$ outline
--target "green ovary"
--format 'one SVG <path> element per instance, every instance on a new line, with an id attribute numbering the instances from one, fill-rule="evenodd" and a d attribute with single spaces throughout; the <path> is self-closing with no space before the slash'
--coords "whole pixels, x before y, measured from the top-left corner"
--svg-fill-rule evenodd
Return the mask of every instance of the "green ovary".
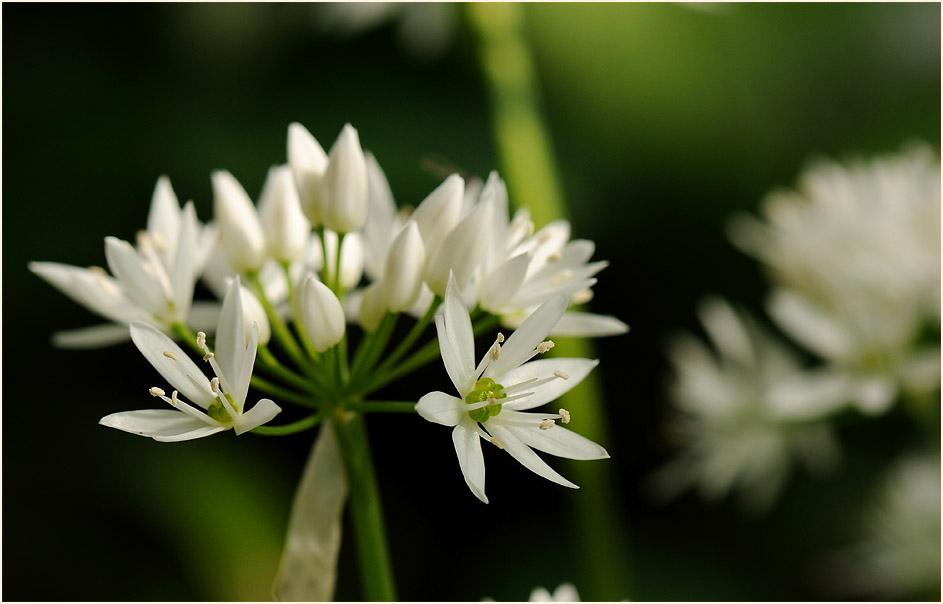
<path id="1" fill-rule="evenodd" d="M 231 423 L 233 420 L 230 414 L 219 398 L 218 398 L 207 408 L 207 415 L 213 419 L 222 423 Z M 223 393 L 223 396 L 225 396 L 229 399 L 231 404 L 233 403 L 227 394 Z"/>
<path id="2" fill-rule="evenodd" d="M 502 399 L 507 397 L 502 385 L 495 383 L 491 378 L 481 378 L 476 383 L 473 390 L 465 396 L 465 401 L 468 405 L 478 403 L 492 399 Z M 470 418 L 477 422 L 486 422 L 489 417 L 498 415 L 503 407 L 499 404 L 493 404 L 467 412 Z"/>

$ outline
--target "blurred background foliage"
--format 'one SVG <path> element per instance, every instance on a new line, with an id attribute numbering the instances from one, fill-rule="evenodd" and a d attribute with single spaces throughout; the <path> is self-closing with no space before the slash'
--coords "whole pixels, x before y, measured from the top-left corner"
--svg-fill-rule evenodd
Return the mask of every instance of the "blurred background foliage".
<path id="1" fill-rule="evenodd" d="M 268 600 L 292 495 L 312 434 L 277 439 L 250 435 L 164 445 L 101 428 L 96 421 L 110 412 L 145 407 L 154 372 L 129 344 L 89 353 L 51 349 L 51 332 L 94 323 L 93 318 L 25 270 L 29 259 L 103 265 L 103 236 L 130 238 L 143 226 L 156 177 L 168 174 L 180 199 L 194 199 L 201 220 L 211 217 L 210 170 L 227 168 L 255 195 L 270 165 L 285 162 L 286 125 L 300 120 L 326 147 L 349 121 L 385 169 L 399 205 L 416 205 L 445 175 L 435 166 L 450 165 L 483 176 L 498 164 L 474 40 L 457 5 L 436 8 L 430 21 L 384 20 L 347 28 L 330 6 L 297 4 L 3 5 L 3 232 L 4 238 L 3 597 L 9 600 Z M 791 183 L 809 156 L 893 151 L 912 138 L 940 145 L 940 6 L 936 4 L 562 4 L 527 4 L 526 17 L 575 236 L 596 240 L 598 258 L 611 261 L 596 287 L 592 310 L 617 315 L 633 327 L 629 335 L 597 342 L 610 432 L 610 464 L 618 476 L 632 559 L 633 594 L 581 594 L 591 599 L 680 600 L 793 600 L 847 597 L 823 570 L 829 555 L 854 540 L 857 510 L 888 461 L 917 437 L 897 415 L 842 428 L 845 464 L 829 481 L 795 475 L 781 501 L 764 517 L 747 517 L 730 502 L 708 506 L 691 494 L 662 506 L 645 497 L 645 479 L 671 451 L 661 428 L 665 412 L 666 338 L 680 328 L 696 331 L 695 301 L 717 292 L 758 312 L 767 287 L 759 267 L 727 243 L 722 228 L 731 211 L 754 209 L 766 190 Z M 559 488 L 487 453 L 491 505 L 485 508 L 465 491 L 447 436 L 408 416 L 369 419 L 401 599 L 414 600 L 522 599 L 535 586 L 578 580 L 567 503 L 582 493 Z M 390 396 L 413 397 L 444 384 L 444 372 L 435 365 Z M 338 599 L 358 599 L 352 551 L 342 547 Z M 402 44 L 424 32 L 445 39 L 428 45 Z"/>

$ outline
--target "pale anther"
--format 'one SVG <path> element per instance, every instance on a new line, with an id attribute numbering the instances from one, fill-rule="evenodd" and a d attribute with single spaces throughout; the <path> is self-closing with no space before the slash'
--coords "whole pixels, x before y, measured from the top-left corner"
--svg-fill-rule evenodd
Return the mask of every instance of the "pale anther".
<path id="1" fill-rule="evenodd" d="M 582 304 L 588 302 L 593 299 L 594 295 L 593 291 L 587 288 L 576 292 L 571 295 L 570 298 L 572 304 Z"/>
<path id="2" fill-rule="evenodd" d="M 502 332 L 498 332 L 496 339 L 498 343 L 502 343 L 505 341 L 505 337 Z"/>
<path id="3" fill-rule="evenodd" d="M 149 235 L 146 231 L 142 230 L 136 233 L 136 237 L 138 245 L 141 250 L 146 253 L 150 251 L 152 247 L 151 239 Z"/>
<path id="4" fill-rule="evenodd" d="M 564 424 L 568 424 L 570 421 L 571 417 L 569 412 L 565 409 L 561 408 L 558 412 L 561 416 L 561 422 Z"/>
<path id="5" fill-rule="evenodd" d="M 554 253 L 547 257 L 547 262 L 551 263 L 556 262 L 562 259 L 562 256 L 558 253 Z"/>
<path id="6" fill-rule="evenodd" d="M 149 393 L 153 396 L 156 397 L 163 396 L 165 395 L 165 391 L 158 387 L 153 387 L 149 389 Z"/>
<path id="7" fill-rule="evenodd" d="M 491 443 L 500 449 L 504 450 L 504 445 L 502 441 L 496 437 L 492 437 Z"/>
<path id="8" fill-rule="evenodd" d="M 107 273 L 103 268 L 99 266 L 88 266 L 88 270 L 96 275 L 105 277 L 109 275 Z"/>
<path id="9" fill-rule="evenodd" d="M 205 361 L 208 361 L 215 356 L 213 352 L 208 352 L 203 356 L 203 360 Z"/>
<path id="10" fill-rule="evenodd" d="M 553 419 L 547 419 L 540 423 L 539 428 L 541 430 L 547 430 L 551 428 L 555 425 L 555 423 Z"/>
<path id="11" fill-rule="evenodd" d="M 542 354 L 547 352 L 555 346 L 554 342 L 551 340 L 547 340 L 540 343 L 537 347 L 537 351 Z"/>
<path id="12" fill-rule="evenodd" d="M 219 382 L 220 382 L 218 377 L 214 377 L 210 382 L 211 390 L 214 394 L 217 394 L 219 390 Z"/>
<path id="13" fill-rule="evenodd" d="M 175 407 L 177 407 L 178 403 L 178 391 L 174 390 L 171 395 L 171 404 Z"/>
<path id="14" fill-rule="evenodd" d="M 497 404 L 497 400 L 493 397 L 492 397 L 488 399 L 488 403 L 489 405 L 493 405 Z"/>
<path id="15" fill-rule="evenodd" d="M 163 237 L 159 232 L 154 232 L 150 234 L 154 247 L 160 252 L 164 252 L 167 248 L 166 241 Z"/>
<path id="16" fill-rule="evenodd" d="M 201 331 L 197 333 L 197 338 L 196 340 L 198 347 L 202 349 L 205 346 L 206 342 L 206 333 Z"/>
<path id="17" fill-rule="evenodd" d="M 555 376 L 565 380 L 569 379 L 570 376 L 565 372 L 561 370 L 555 370 L 554 373 Z"/>
<path id="18" fill-rule="evenodd" d="M 549 280 L 550 285 L 554 286 L 558 286 L 562 285 L 566 282 L 573 277 L 573 272 L 569 269 L 564 269 L 552 276 Z"/>
<path id="19" fill-rule="evenodd" d="M 496 342 L 492 347 L 489 352 L 490 356 L 491 356 L 492 360 L 498 360 L 500 353 L 501 348 L 499 343 Z"/>
<path id="20" fill-rule="evenodd" d="M 178 360 L 178 357 L 174 352 L 170 351 L 164 351 L 163 354 L 166 357 L 171 359 L 172 360 Z"/>

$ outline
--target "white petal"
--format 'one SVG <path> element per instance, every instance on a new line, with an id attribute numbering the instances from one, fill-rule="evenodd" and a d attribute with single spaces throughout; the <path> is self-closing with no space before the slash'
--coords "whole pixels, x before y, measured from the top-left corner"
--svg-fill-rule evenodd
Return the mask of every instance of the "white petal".
<path id="1" fill-rule="evenodd" d="M 223 301 L 222 309 L 217 326 L 214 351 L 215 359 L 229 384 L 234 387 L 241 381 L 239 377 L 246 348 L 246 338 L 239 279 L 237 277 L 231 281 Z"/>
<path id="2" fill-rule="evenodd" d="M 462 420 L 465 413 L 463 400 L 436 390 L 423 396 L 416 405 L 416 411 L 420 416 L 428 421 L 448 426 L 455 426 Z"/>
<path id="3" fill-rule="evenodd" d="M 194 206 L 192 202 L 188 202 L 179 218 L 181 224 L 169 277 L 174 298 L 175 311 L 181 319 L 185 319 L 188 314 L 192 303 L 196 274 L 195 264 L 197 252 L 198 225 Z"/>
<path id="4" fill-rule="evenodd" d="M 861 377 L 853 386 L 852 396 L 859 409 L 865 414 L 873 416 L 884 413 L 893 405 L 898 389 L 894 381 L 884 376 Z"/>
<path id="5" fill-rule="evenodd" d="M 144 356 L 164 378 L 187 398 L 206 409 L 216 398 L 211 389 L 209 381 L 202 372 L 178 346 L 164 334 L 152 326 L 135 321 L 130 327 L 131 339 Z M 168 352 L 175 356 L 176 361 L 163 353 Z"/>
<path id="6" fill-rule="evenodd" d="M 503 375 L 501 385 L 507 388 L 533 378 L 539 379 L 553 377 L 555 372 L 559 371 L 567 375 L 567 379 L 557 378 L 524 391 L 533 391 L 533 395 L 504 404 L 504 409 L 521 410 L 531 409 L 554 400 L 580 383 L 600 361 L 577 358 L 548 358 L 529 362 Z"/>
<path id="7" fill-rule="evenodd" d="M 585 460 L 608 459 L 609 455 L 603 447 L 588 439 L 559 425 L 556 425 L 546 430 L 542 430 L 536 427 L 532 428 L 521 428 L 513 431 L 525 444 L 536 449 L 556 456 L 570 459 Z"/>
<path id="8" fill-rule="evenodd" d="M 410 218 L 416 222 L 423 240 L 424 248 L 428 257 L 435 253 L 442 242 L 456 226 L 461 215 L 464 180 L 457 173 L 448 177 L 432 192 L 423 200 L 412 214 Z"/>
<path id="9" fill-rule="evenodd" d="M 257 212 L 244 188 L 230 172 L 221 170 L 212 173 L 212 180 L 214 211 L 220 234 L 220 243 L 232 265 L 238 272 L 259 270 L 265 258 L 265 238 Z"/>
<path id="10" fill-rule="evenodd" d="M 436 322 L 442 356 L 448 373 L 461 396 L 465 396 L 474 386 L 475 374 L 475 359 L 473 330 L 469 314 L 463 302 L 453 275 L 450 274 L 444 302 L 444 309 L 441 322 L 437 316 Z"/>
<path id="11" fill-rule="evenodd" d="M 358 320 L 365 330 L 370 333 L 374 333 L 379 327 L 387 311 L 386 299 L 382 282 L 374 282 L 363 290 L 358 290 L 361 294 L 359 306 L 355 306 L 358 312 L 355 316 L 345 310 L 345 314 L 353 320 Z M 348 301 L 352 302 L 351 296 L 355 292 L 349 292 L 346 297 Z"/>
<path id="12" fill-rule="evenodd" d="M 698 307 L 699 318 L 722 358 L 748 366 L 755 361 L 756 354 L 746 327 L 731 305 L 721 298 L 712 297 L 701 302 Z"/>
<path id="13" fill-rule="evenodd" d="M 767 393 L 766 401 L 775 417 L 790 420 L 808 420 L 821 418 L 833 413 L 846 405 L 850 397 L 851 382 L 846 372 L 831 370 L 811 370 L 797 373 L 772 385 Z"/>
<path id="14" fill-rule="evenodd" d="M 135 411 L 115 413 L 102 418 L 99 423 L 103 425 L 131 433 L 149 437 L 166 442 L 170 442 L 195 439 L 221 431 L 226 428 L 207 424 L 196 418 L 176 410 L 140 410 Z"/>
<path id="15" fill-rule="evenodd" d="M 411 307 L 419 296 L 425 264 L 425 252 L 421 236 L 415 222 L 410 220 L 393 241 L 390 247 L 384 271 L 384 291 L 388 307 L 392 312 L 402 312 Z"/>
<path id="16" fill-rule="evenodd" d="M 291 263 L 301 258 L 310 230 L 310 224 L 302 211 L 291 169 L 288 165 L 270 167 L 258 204 L 258 211 L 269 254 L 278 261 L 284 263 Z"/>
<path id="17" fill-rule="evenodd" d="M 476 206 L 469 215 L 458 224 L 438 247 L 431 251 L 428 245 L 426 248 L 429 259 L 425 277 L 428 286 L 437 294 L 444 295 L 450 272 L 454 274 L 459 287 L 464 288 L 469 282 L 482 260 L 490 239 L 489 228 L 491 219 L 492 203 L 488 202 Z"/>
<path id="18" fill-rule="evenodd" d="M 563 583 L 557 587 L 553 594 L 554 601 L 559 602 L 580 602 L 579 595 L 575 587 L 572 583 Z"/>
<path id="19" fill-rule="evenodd" d="M 558 295 L 548 300 L 543 304 L 510 336 L 502 347 L 499 358 L 489 365 L 484 373 L 485 377 L 489 377 L 500 383 L 504 373 L 516 368 L 527 360 L 532 354 L 535 349 L 546 337 L 566 310 L 568 303 L 568 298 L 564 295 Z"/>
<path id="20" fill-rule="evenodd" d="M 161 176 L 158 180 L 153 193 L 147 220 L 147 231 L 160 234 L 163 238 L 168 250 L 176 250 L 178 233 L 180 229 L 180 205 L 167 176 Z"/>
<path id="21" fill-rule="evenodd" d="M 465 481 L 475 496 L 485 503 L 489 503 L 484 491 L 485 483 L 485 469 L 483 456 L 480 443 L 480 438 L 476 431 L 463 424 L 455 425 L 452 434 L 452 438 L 455 449 Z"/>
<path id="22" fill-rule="evenodd" d="M 365 154 L 368 178 L 368 208 L 367 219 L 363 229 L 364 257 L 364 269 L 370 279 L 374 281 L 382 280 L 385 260 L 392 239 L 397 230 L 399 221 L 396 212 L 396 205 L 386 176 L 374 156 L 369 152 Z"/>
<path id="23" fill-rule="evenodd" d="M 231 393 L 234 402 L 237 406 L 239 412 L 243 412 L 253 371 L 258 345 L 258 328 L 257 324 L 253 324 L 250 333 L 249 340 L 241 357 L 241 365 L 239 368 L 239 373 L 235 383 L 230 382 L 230 386 L 235 389 Z"/>
<path id="24" fill-rule="evenodd" d="M 602 315 L 577 311 L 566 311 L 557 324 L 548 335 L 560 337 L 600 337 L 624 334 L 629 331 L 629 326 L 615 317 L 608 315 Z"/>
<path id="25" fill-rule="evenodd" d="M 529 447 L 515 435 L 518 431 L 535 428 L 509 428 L 501 425 L 499 421 L 500 416 L 496 416 L 488 420 L 488 431 L 503 442 L 504 448 L 508 453 L 528 469 L 537 474 L 555 483 L 571 488 L 579 488 L 578 486 L 564 478 L 551 468 Z"/>
<path id="26" fill-rule="evenodd" d="M 276 600 L 287 602 L 327 602 L 333 600 L 337 571 L 337 563 L 342 534 L 342 518 L 348 491 L 346 473 L 332 424 L 325 422 L 312 449 L 293 500 L 286 540 L 274 587 Z"/>
<path id="27" fill-rule="evenodd" d="M 248 411 L 242 414 L 236 421 L 234 428 L 236 434 L 240 435 L 264 424 L 272 420 L 282 409 L 270 399 L 261 399 Z"/>
<path id="28" fill-rule="evenodd" d="M 305 127 L 298 123 L 291 123 L 288 132 L 287 152 L 289 163 L 292 169 L 299 194 L 302 210 L 313 227 L 321 224 L 321 185 L 323 177 L 328 165 L 328 157 L 321 146 Z"/>
<path id="29" fill-rule="evenodd" d="M 321 218 L 325 227 L 340 233 L 346 233 L 356 231 L 362 228 L 366 222 L 368 206 L 368 182 L 366 162 L 357 131 L 350 124 L 346 124 L 330 151 L 328 165 L 321 184 Z"/>
<path id="30" fill-rule="evenodd" d="M 312 274 L 305 281 L 302 297 L 302 315 L 303 325 L 314 349 L 318 352 L 323 352 L 336 344 L 344 337 L 346 328 L 344 313 L 340 303 L 334 293 L 325 285 L 316 279 Z"/>
<path id="31" fill-rule="evenodd" d="M 497 310 L 513 298 L 523 284 L 529 262 L 528 254 L 519 254 L 504 263 L 488 276 L 481 287 L 480 302 L 482 308 L 488 310 Z"/>
<path id="32" fill-rule="evenodd" d="M 115 324 L 102 324 L 73 330 L 54 332 L 52 336 L 53 345 L 60 348 L 69 349 L 87 349 L 104 347 L 119 343 L 126 342 L 130 337 L 128 325 Z"/>
<path id="33" fill-rule="evenodd" d="M 110 270 L 120 282 L 129 298 L 148 311 L 156 315 L 162 315 L 167 309 L 168 299 L 157 275 L 150 266 L 145 263 L 134 249 L 128 242 L 112 237 L 106 237 L 105 244 L 106 257 Z"/>
<path id="34" fill-rule="evenodd" d="M 121 323 L 128 323 L 134 320 L 152 321 L 151 314 L 126 298 L 120 283 L 103 272 L 54 262 L 30 262 L 28 268 L 74 301 L 86 307 L 103 317 Z"/>
<path id="35" fill-rule="evenodd" d="M 846 359 L 851 353 L 851 344 L 839 323 L 804 298 L 788 290 L 780 289 L 773 292 L 768 303 L 768 309 L 770 314 L 788 334 L 813 351 L 827 359 L 836 360 Z"/>

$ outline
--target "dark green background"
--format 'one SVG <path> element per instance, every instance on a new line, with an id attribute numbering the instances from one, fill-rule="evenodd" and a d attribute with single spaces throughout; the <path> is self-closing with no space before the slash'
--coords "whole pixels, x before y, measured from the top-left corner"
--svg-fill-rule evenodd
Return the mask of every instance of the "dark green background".
<path id="1" fill-rule="evenodd" d="M 498 165 L 473 39 L 463 24 L 445 55 L 420 62 L 403 51 L 389 25 L 348 40 L 317 35 L 318 7 L 297 4 L 3 5 L 3 598 L 9 600 L 261 599 L 268 596 L 295 482 L 312 434 L 276 439 L 228 435 L 168 446 L 99 427 L 97 420 L 110 412 L 148 407 L 155 373 L 130 345 L 90 352 L 52 350 L 50 333 L 98 321 L 25 270 L 30 259 L 103 265 L 103 236 L 132 237 L 144 224 L 152 188 L 159 174 L 168 174 L 180 199 L 193 199 L 202 220 L 211 217 L 210 170 L 228 168 L 255 196 L 270 165 L 284 161 L 287 124 L 299 120 L 327 147 L 346 121 L 354 124 L 385 170 L 399 204 L 417 204 L 441 179 L 420 167 L 431 154 L 482 176 Z M 611 464 L 621 481 L 624 515 L 633 556 L 634 593 L 582 595 L 607 599 L 828 599 L 840 596 L 821 571 L 823 555 L 851 542 L 856 514 L 884 464 L 913 441 L 908 425 L 896 415 L 841 430 L 847 458 L 840 474 L 826 482 L 797 474 L 783 500 L 765 518 L 746 517 L 732 504 L 707 505 L 690 495 L 663 507 L 647 502 L 643 478 L 671 453 L 661 434 L 666 374 L 664 340 L 678 328 L 696 329 L 693 307 L 703 294 L 719 293 L 759 312 L 766 285 L 760 269 L 726 243 L 722 225 L 732 211 L 753 209 L 766 190 L 791 183 L 808 156 L 890 151 L 915 138 L 940 145 L 940 5 L 892 4 L 719 5 L 703 10 L 683 5 L 567 4 L 527 5 L 526 13 L 575 236 L 596 240 L 598 258 L 611 261 L 595 289 L 594 311 L 618 315 L 633 327 L 629 335 L 598 342 L 609 423 Z M 465 490 L 446 430 L 409 416 L 370 419 L 401 599 L 415 600 L 522 599 L 533 586 L 576 580 L 567 503 L 580 495 L 542 480 L 506 459 L 486 454 L 491 505 L 484 507 Z M 444 371 L 435 366 L 393 396 L 412 397 L 445 386 Z M 351 550 L 342 550 L 339 599 L 359 599 Z"/>

